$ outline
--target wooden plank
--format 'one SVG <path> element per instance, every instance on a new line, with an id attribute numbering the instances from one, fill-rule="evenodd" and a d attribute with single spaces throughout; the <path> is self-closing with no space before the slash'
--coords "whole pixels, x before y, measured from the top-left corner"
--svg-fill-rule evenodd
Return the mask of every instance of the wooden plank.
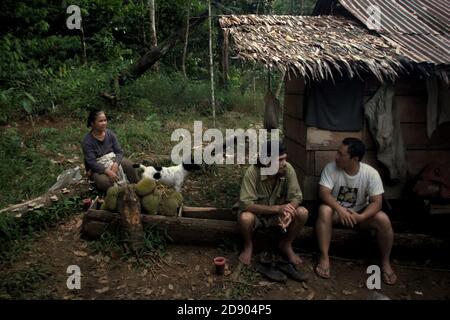
<path id="1" fill-rule="evenodd" d="M 236 217 L 233 213 L 232 208 L 226 208 L 204 207 L 189 207 L 183 206 L 181 216 L 189 218 L 205 218 L 219 220 L 231 221 L 235 221 Z"/>
<path id="2" fill-rule="evenodd" d="M 301 182 L 306 175 L 304 169 L 304 168 L 299 167 L 299 166 L 292 162 L 288 159 L 288 162 L 292 165 L 296 172 L 297 177 L 300 184 L 301 184 Z"/>
<path id="3" fill-rule="evenodd" d="M 396 104 L 400 120 L 400 122 L 405 123 L 426 123 L 427 119 L 427 100 L 426 96 L 421 95 L 417 96 L 394 96 L 394 103 Z"/>
<path id="4" fill-rule="evenodd" d="M 306 146 L 306 142 L 307 128 L 305 123 L 301 120 L 292 117 L 288 115 L 285 115 L 284 120 L 284 128 L 285 136 L 294 141 L 302 145 L 302 146 Z"/>
<path id="5" fill-rule="evenodd" d="M 430 143 L 430 141 L 427 136 L 426 131 L 426 123 L 401 123 L 401 129 L 402 133 L 404 142 L 407 149 L 426 149 Z"/>
<path id="6" fill-rule="evenodd" d="M 302 190 L 304 199 L 304 201 L 314 201 L 319 199 L 318 197 L 319 185 L 320 177 L 310 176 L 305 176 L 303 180 L 302 186 Z"/>
<path id="7" fill-rule="evenodd" d="M 289 161 L 297 166 L 302 170 L 304 174 L 309 175 L 314 175 L 314 151 L 307 151 L 305 147 L 299 144 L 292 140 L 287 136 L 284 141 L 288 154 L 288 161 Z"/>
<path id="8" fill-rule="evenodd" d="M 303 113 L 304 105 L 303 104 L 304 96 L 302 95 L 286 94 L 284 98 L 284 111 L 285 115 L 288 115 L 294 118 L 301 119 L 303 119 Z"/>
<path id="9" fill-rule="evenodd" d="M 320 177 L 322 171 L 326 165 L 330 162 L 335 161 L 336 151 L 315 151 L 315 167 L 314 176 L 319 177 Z"/>
<path id="10" fill-rule="evenodd" d="M 293 75 L 286 75 L 285 78 L 285 93 L 288 94 L 298 94 L 302 95 L 305 91 L 305 83 L 303 79 L 295 76 Z"/>
<path id="11" fill-rule="evenodd" d="M 288 161 L 297 166 L 306 172 L 306 152 L 305 147 L 304 147 L 297 143 L 287 137 L 284 139 L 284 143 L 287 150 L 288 156 Z"/>
<path id="12" fill-rule="evenodd" d="M 306 138 L 306 150 L 337 150 L 346 136 L 347 137 L 353 137 L 361 139 L 363 138 L 362 131 L 356 132 L 341 132 L 324 130 L 314 127 L 307 127 Z"/>
<path id="13" fill-rule="evenodd" d="M 426 85 L 425 80 L 418 77 L 410 76 L 408 77 L 402 77 L 398 79 L 395 85 L 395 96 L 423 96 L 427 94 Z"/>

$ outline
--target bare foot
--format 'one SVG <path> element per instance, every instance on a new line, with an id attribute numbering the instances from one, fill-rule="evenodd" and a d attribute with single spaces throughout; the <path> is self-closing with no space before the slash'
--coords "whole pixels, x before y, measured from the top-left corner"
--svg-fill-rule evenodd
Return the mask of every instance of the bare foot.
<path id="1" fill-rule="evenodd" d="M 329 258 L 327 257 L 323 257 L 321 256 L 318 263 L 315 268 L 315 271 L 318 276 L 325 279 L 329 279 L 330 277 L 330 267 Z"/>
<path id="2" fill-rule="evenodd" d="M 252 255 L 252 246 L 247 246 L 246 245 L 239 256 L 239 259 L 243 264 L 248 265 L 250 264 Z"/>
<path id="3" fill-rule="evenodd" d="M 281 242 L 279 246 L 281 251 L 285 254 L 289 261 L 296 266 L 301 265 L 303 262 L 301 258 L 294 252 L 292 246 L 283 242 Z"/>
<path id="4" fill-rule="evenodd" d="M 397 281 L 397 276 L 395 272 L 392 268 L 389 262 L 385 263 L 382 263 L 382 270 L 383 280 L 386 284 L 390 285 L 394 285 Z"/>

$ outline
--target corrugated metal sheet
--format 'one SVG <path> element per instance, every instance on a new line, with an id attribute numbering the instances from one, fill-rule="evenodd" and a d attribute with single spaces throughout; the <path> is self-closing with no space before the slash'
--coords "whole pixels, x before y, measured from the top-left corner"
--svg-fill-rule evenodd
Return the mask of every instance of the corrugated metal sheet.
<path id="1" fill-rule="evenodd" d="M 450 52 L 449 29 L 450 14 L 449 10 L 450 4 L 450 0 L 423 0 L 419 1 L 413 0 L 409 1 L 405 0 L 337 0 L 362 23 L 370 29 L 373 24 L 373 16 L 369 15 L 374 12 L 369 9 L 374 6 L 379 8 L 380 17 L 378 33 L 398 48 L 399 53 L 418 63 L 425 62 L 436 64 L 450 64 Z"/>

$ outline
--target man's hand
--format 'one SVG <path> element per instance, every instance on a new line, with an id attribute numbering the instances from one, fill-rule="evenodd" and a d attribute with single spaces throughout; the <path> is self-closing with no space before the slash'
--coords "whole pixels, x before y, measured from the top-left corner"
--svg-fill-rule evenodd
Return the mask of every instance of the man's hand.
<path id="1" fill-rule="evenodd" d="M 349 209 L 346 210 L 352 215 L 352 216 L 356 222 L 356 224 L 358 224 L 362 222 L 364 220 L 361 214 L 357 213 L 355 210 L 349 208 Z"/>
<path id="2" fill-rule="evenodd" d="M 292 204 L 288 203 L 289 204 L 280 205 L 278 206 L 278 210 L 280 215 L 283 214 L 288 214 L 292 216 L 292 218 L 295 213 L 295 208 Z"/>
<path id="3" fill-rule="evenodd" d="M 105 172 L 105 173 L 109 178 L 112 182 L 114 182 L 118 181 L 119 178 L 118 177 L 116 173 L 110 169 L 106 169 Z"/>
<path id="4" fill-rule="evenodd" d="M 337 211 L 341 224 L 342 224 L 347 227 L 353 228 L 357 223 L 357 219 L 355 216 L 355 215 L 348 211 L 348 209 L 342 207 Z"/>
<path id="5" fill-rule="evenodd" d="M 294 217 L 296 208 L 293 206 L 289 203 L 290 204 L 280 205 L 278 207 L 279 215 L 280 227 L 284 229 L 288 227 Z"/>

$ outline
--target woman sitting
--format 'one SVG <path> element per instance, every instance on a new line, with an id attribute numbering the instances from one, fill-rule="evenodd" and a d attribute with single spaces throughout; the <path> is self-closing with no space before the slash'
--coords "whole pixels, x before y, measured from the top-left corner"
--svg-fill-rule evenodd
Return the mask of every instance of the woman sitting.
<path id="1" fill-rule="evenodd" d="M 93 180 L 97 188 L 102 191 L 105 191 L 114 184 L 136 183 L 138 179 L 136 172 L 132 165 L 132 162 L 123 156 L 123 152 L 115 134 L 111 130 L 107 129 L 107 118 L 104 111 L 98 110 L 92 110 L 89 115 L 86 126 L 92 130 L 86 134 L 82 142 L 82 146 L 86 170 L 91 180 Z"/>

